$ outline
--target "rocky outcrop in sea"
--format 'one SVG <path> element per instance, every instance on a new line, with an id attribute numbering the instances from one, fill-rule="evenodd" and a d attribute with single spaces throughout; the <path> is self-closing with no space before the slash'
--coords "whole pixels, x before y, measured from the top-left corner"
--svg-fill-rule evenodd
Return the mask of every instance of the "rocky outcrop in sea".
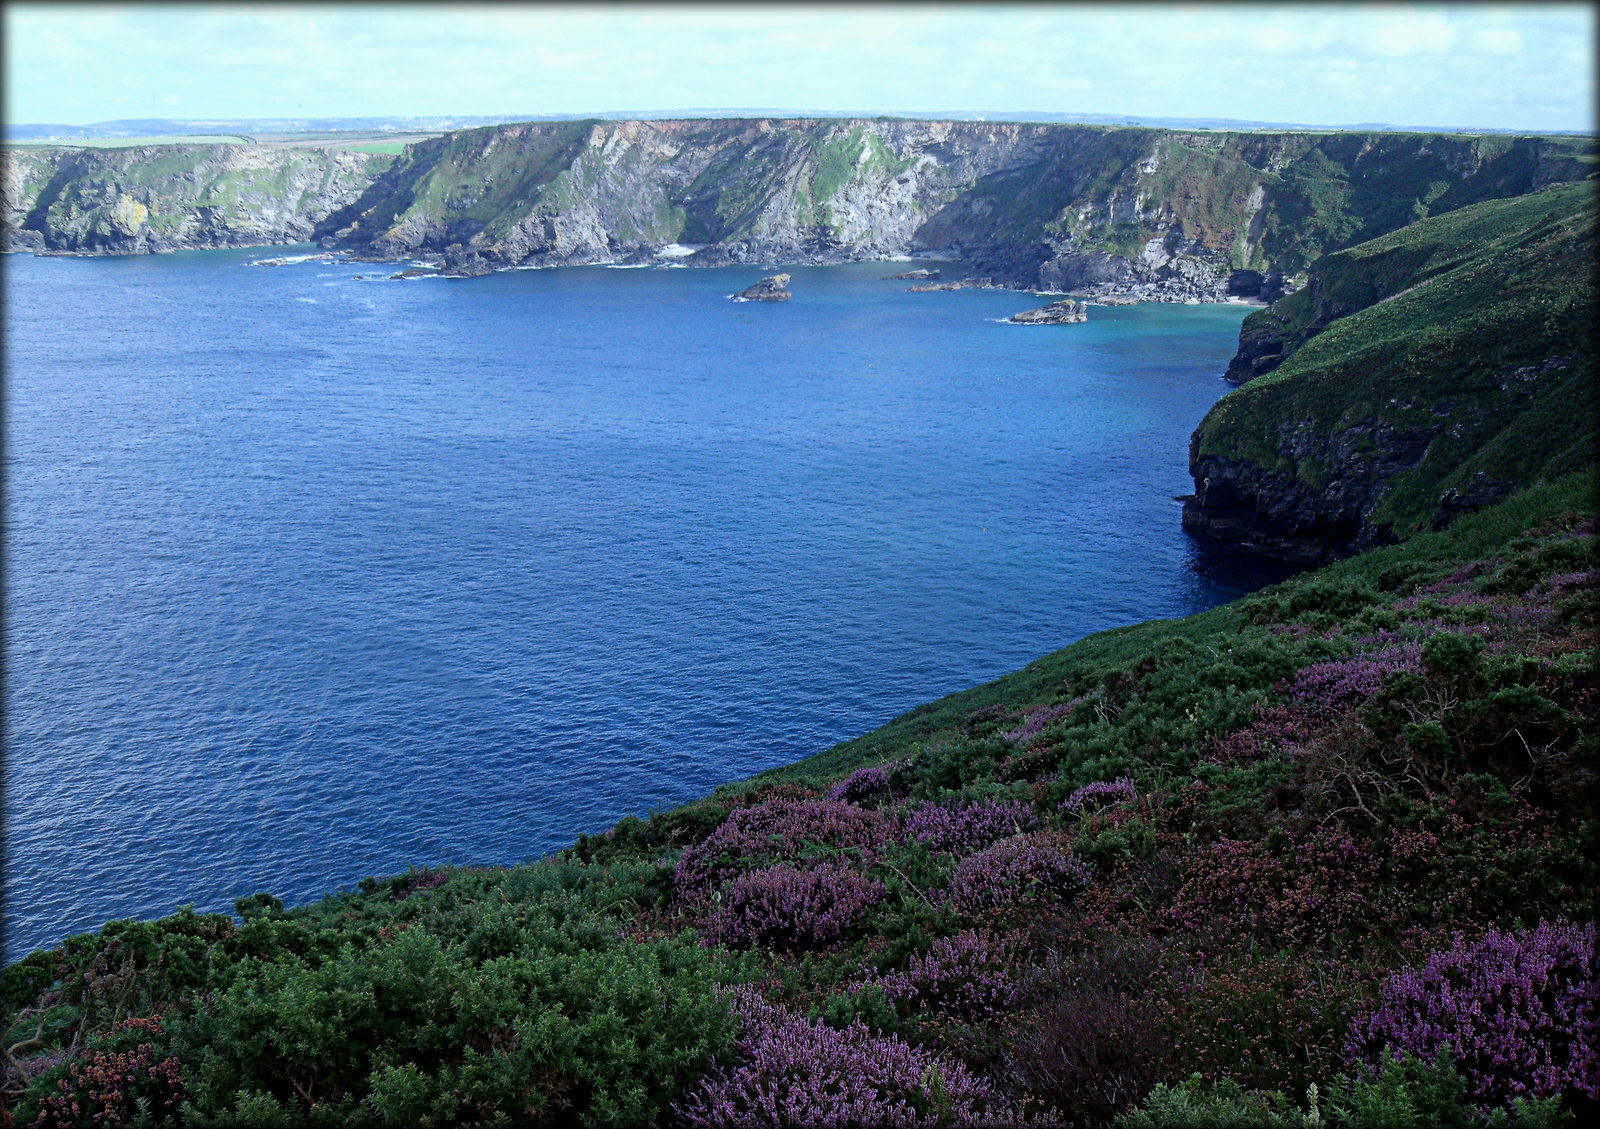
<path id="1" fill-rule="evenodd" d="M 749 301 L 778 302 L 790 300 L 792 293 L 787 289 L 791 276 L 787 273 L 779 273 L 762 279 L 732 296 L 734 301 L 745 302 Z"/>
<path id="2" fill-rule="evenodd" d="M 965 289 L 1001 289 L 992 278 L 964 278 L 948 282 L 934 281 L 921 282 L 908 287 L 906 291 L 918 293 L 954 291 Z"/>
<path id="3" fill-rule="evenodd" d="M 1044 307 L 1020 312 L 1012 315 L 1008 320 L 1015 324 L 1074 324 L 1086 322 L 1088 318 L 1088 303 L 1076 301 L 1070 298 L 1052 303 Z"/>

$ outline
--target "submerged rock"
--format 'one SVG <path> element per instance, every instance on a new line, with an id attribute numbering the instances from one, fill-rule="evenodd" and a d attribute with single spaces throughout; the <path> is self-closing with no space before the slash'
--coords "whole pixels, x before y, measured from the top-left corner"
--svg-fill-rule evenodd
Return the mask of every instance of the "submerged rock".
<path id="1" fill-rule="evenodd" d="M 938 269 L 916 269 L 893 275 L 885 276 L 885 280 L 897 280 L 924 281 L 937 280 L 941 277 L 942 271 Z"/>
<path id="2" fill-rule="evenodd" d="M 998 288 L 992 278 L 964 278 L 953 282 L 924 282 L 907 288 L 908 292 L 922 292 L 951 291 L 970 288 L 987 289 L 994 289 Z"/>
<path id="3" fill-rule="evenodd" d="M 762 279 L 732 297 L 736 301 L 787 301 L 793 296 L 787 287 L 791 277 L 788 273 L 780 273 Z"/>
<path id="4" fill-rule="evenodd" d="M 1086 322 L 1088 318 L 1088 303 L 1065 299 L 1043 307 L 1014 314 L 1009 319 L 1013 324 L 1072 324 Z"/>

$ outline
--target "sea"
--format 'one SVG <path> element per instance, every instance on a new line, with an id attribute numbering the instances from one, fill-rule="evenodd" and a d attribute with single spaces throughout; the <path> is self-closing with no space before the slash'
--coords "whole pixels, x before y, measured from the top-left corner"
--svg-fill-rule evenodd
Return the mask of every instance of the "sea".
<path id="1" fill-rule="evenodd" d="M 1182 617 L 1232 599 L 1284 574 L 1195 544 L 1179 527 L 1190 433 L 1218 396 L 1246 308 L 1237 305 L 1094 307 L 1086 325 L 1016 326 L 1003 320 L 1040 300 L 1003 290 L 909 293 L 895 263 L 790 268 L 792 301 L 738 304 L 728 297 L 766 273 L 760 267 L 514 270 L 474 279 L 390 278 L 401 266 L 301 258 L 314 247 L 113 258 L 7 256 L 4 265 L 4 959 L 118 918 L 231 909 L 235 898 L 265 890 L 294 905 L 414 866 L 515 863 L 863 733 L 922 703 L 1004 674 L 1092 632 L 1155 617 Z"/>

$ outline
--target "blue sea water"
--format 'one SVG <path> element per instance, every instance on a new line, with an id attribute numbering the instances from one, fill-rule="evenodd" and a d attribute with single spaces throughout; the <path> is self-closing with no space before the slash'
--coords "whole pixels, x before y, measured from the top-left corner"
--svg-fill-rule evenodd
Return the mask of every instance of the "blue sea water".
<path id="1" fill-rule="evenodd" d="M 1005 673 L 1097 629 L 1211 607 L 1273 577 L 1242 561 L 1205 555 L 1178 526 L 1189 433 L 1217 396 L 1245 309 L 1230 306 L 1095 308 L 1087 325 L 1016 327 L 997 320 L 1034 302 L 1004 291 L 909 294 L 883 264 L 792 270 L 794 299 L 784 305 L 729 302 L 759 269 L 517 271 L 471 280 L 386 280 L 391 268 L 312 261 L 266 268 L 257 250 L 103 260 L 12 256 L 6 260 L 5 957 L 122 916 L 158 916 L 187 901 L 212 911 L 261 889 L 298 903 L 416 863 L 511 863 L 869 730 L 917 704 Z"/>

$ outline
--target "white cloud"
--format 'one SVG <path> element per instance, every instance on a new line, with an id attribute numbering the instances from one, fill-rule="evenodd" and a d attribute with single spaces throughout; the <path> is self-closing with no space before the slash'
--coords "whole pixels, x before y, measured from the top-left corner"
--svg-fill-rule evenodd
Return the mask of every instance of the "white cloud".
<path id="1" fill-rule="evenodd" d="M 1524 44 L 1521 33 L 1511 28 L 1484 28 L 1473 32 L 1473 41 L 1481 49 L 1494 54 L 1511 54 L 1519 52 Z"/>
<path id="2" fill-rule="evenodd" d="M 1455 31 L 1449 19 L 1441 12 L 1407 12 L 1381 19 L 1374 31 L 1372 45 L 1379 53 L 1392 55 L 1441 54 L 1449 52 L 1455 42 Z"/>
<path id="3" fill-rule="evenodd" d="M 724 106 L 870 110 L 1039 110 L 1292 120 L 1331 125 L 1359 121 L 1545 129 L 1592 126 L 1594 16 L 1586 6 L 1222 6 L 905 7 L 428 7 L 104 7 L 11 5 L 5 8 L 7 109 L 13 121 L 94 121 L 116 116 L 230 116 L 581 112 Z"/>
<path id="4" fill-rule="evenodd" d="M 1276 53 L 1285 53 L 1300 49 L 1304 43 L 1302 35 L 1291 29 L 1280 25 L 1268 25 L 1253 30 L 1251 37 L 1256 46 L 1265 51 Z"/>

